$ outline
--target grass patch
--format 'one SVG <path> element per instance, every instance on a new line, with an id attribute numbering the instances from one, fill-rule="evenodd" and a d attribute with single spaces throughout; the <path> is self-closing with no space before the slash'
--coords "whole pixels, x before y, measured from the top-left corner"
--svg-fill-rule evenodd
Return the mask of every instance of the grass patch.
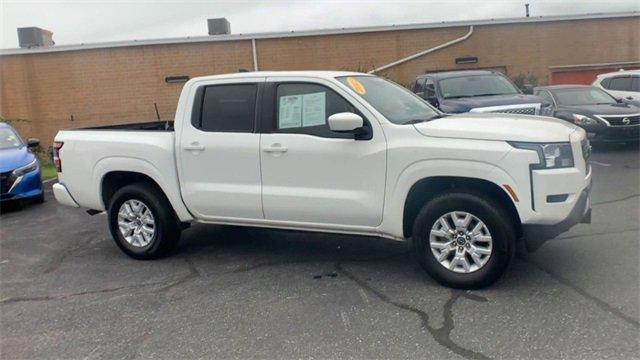
<path id="1" fill-rule="evenodd" d="M 49 179 L 57 177 L 57 171 L 54 165 L 52 164 L 41 164 L 41 175 L 43 180 Z"/>

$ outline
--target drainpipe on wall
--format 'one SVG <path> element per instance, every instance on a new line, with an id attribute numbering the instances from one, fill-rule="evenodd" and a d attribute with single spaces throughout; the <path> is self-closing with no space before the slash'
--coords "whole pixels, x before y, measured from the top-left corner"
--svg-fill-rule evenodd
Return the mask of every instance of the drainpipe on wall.
<path id="1" fill-rule="evenodd" d="M 439 45 L 420 52 L 406 57 L 396 61 L 380 67 L 374 69 L 368 72 L 368 74 L 372 74 L 398 65 L 422 56 L 430 53 L 450 46 L 466 40 L 472 35 L 475 27 L 471 25 L 468 32 L 464 36 Z"/>
<path id="2" fill-rule="evenodd" d="M 256 43 L 255 39 L 251 39 L 252 43 L 252 47 L 253 65 L 253 69 L 254 71 L 258 71 L 257 54 L 256 47 Z"/>

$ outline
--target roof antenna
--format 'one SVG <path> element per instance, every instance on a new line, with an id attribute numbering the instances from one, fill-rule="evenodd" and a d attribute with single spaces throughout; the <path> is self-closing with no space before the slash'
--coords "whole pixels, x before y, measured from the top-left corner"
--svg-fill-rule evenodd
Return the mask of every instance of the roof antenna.
<path id="1" fill-rule="evenodd" d="M 529 8 L 530 3 L 529 5 L 529 3 L 525 3 L 526 15 L 526 17 L 530 17 Z"/>
<path id="2" fill-rule="evenodd" d="M 154 102 L 154 106 L 157 119 L 158 122 L 161 122 L 161 120 L 159 112 L 157 105 L 158 104 Z M 165 124 L 165 130 L 168 130 L 169 128 L 169 121 L 167 120 Z"/>

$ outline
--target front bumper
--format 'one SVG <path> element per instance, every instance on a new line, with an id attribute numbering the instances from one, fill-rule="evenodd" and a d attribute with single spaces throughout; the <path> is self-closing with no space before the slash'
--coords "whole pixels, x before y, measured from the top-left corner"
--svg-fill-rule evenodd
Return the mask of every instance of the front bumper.
<path id="1" fill-rule="evenodd" d="M 42 195 L 43 191 L 40 168 L 36 168 L 38 169 L 20 176 L 11 182 L 8 187 L 8 190 L 0 195 L 0 199 L 2 202 L 14 200 L 18 200 L 34 198 Z"/>
<path id="2" fill-rule="evenodd" d="M 640 141 L 640 125 L 632 125 L 628 126 L 604 126 L 584 127 L 588 134 L 591 142 L 619 142 Z"/>
<path id="3" fill-rule="evenodd" d="M 591 184 L 589 186 L 582 191 L 568 217 L 559 223 L 553 225 L 523 224 L 523 233 L 525 246 L 528 251 L 534 251 L 540 247 L 545 241 L 552 239 L 565 232 L 575 225 L 581 223 L 591 224 L 591 202 L 590 198 Z"/>

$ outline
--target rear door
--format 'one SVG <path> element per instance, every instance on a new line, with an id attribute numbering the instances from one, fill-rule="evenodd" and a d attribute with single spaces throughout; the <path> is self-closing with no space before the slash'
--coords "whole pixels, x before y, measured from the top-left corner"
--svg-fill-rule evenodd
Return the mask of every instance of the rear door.
<path id="1" fill-rule="evenodd" d="M 254 78 L 230 79 L 197 85 L 190 120 L 185 120 L 178 142 L 177 153 L 179 160 L 181 188 L 183 199 L 189 210 L 197 217 L 203 219 L 232 218 L 263 219 L 261 196 L 260 161 L 259 152 L 259 135 L 256 131 L 256 115 L 259 106 L 257 101 L 264 78 Z"/>
<path id="2" fill-rule="evenodd" d="M 264 95 L 265 107 L 272 107 L 262 112 L 261 159 L 263 194 L 263 206 L 266 219 L 276 221 L 292 221 L 310 224 L 359 226 L 374 227 L 381 223 L 384 198 L 386 159 L 386 143 L 381 127 L 367 110 L 356 102 L 347 92 L 327 80 L 299 78 L 267 78 Z M 335 133 L 328 129 L 327 118 L 333 114 L 342 112 L 354 112 L 363 116 L 371 135 L 356 141 L 353 134 Z"/>

